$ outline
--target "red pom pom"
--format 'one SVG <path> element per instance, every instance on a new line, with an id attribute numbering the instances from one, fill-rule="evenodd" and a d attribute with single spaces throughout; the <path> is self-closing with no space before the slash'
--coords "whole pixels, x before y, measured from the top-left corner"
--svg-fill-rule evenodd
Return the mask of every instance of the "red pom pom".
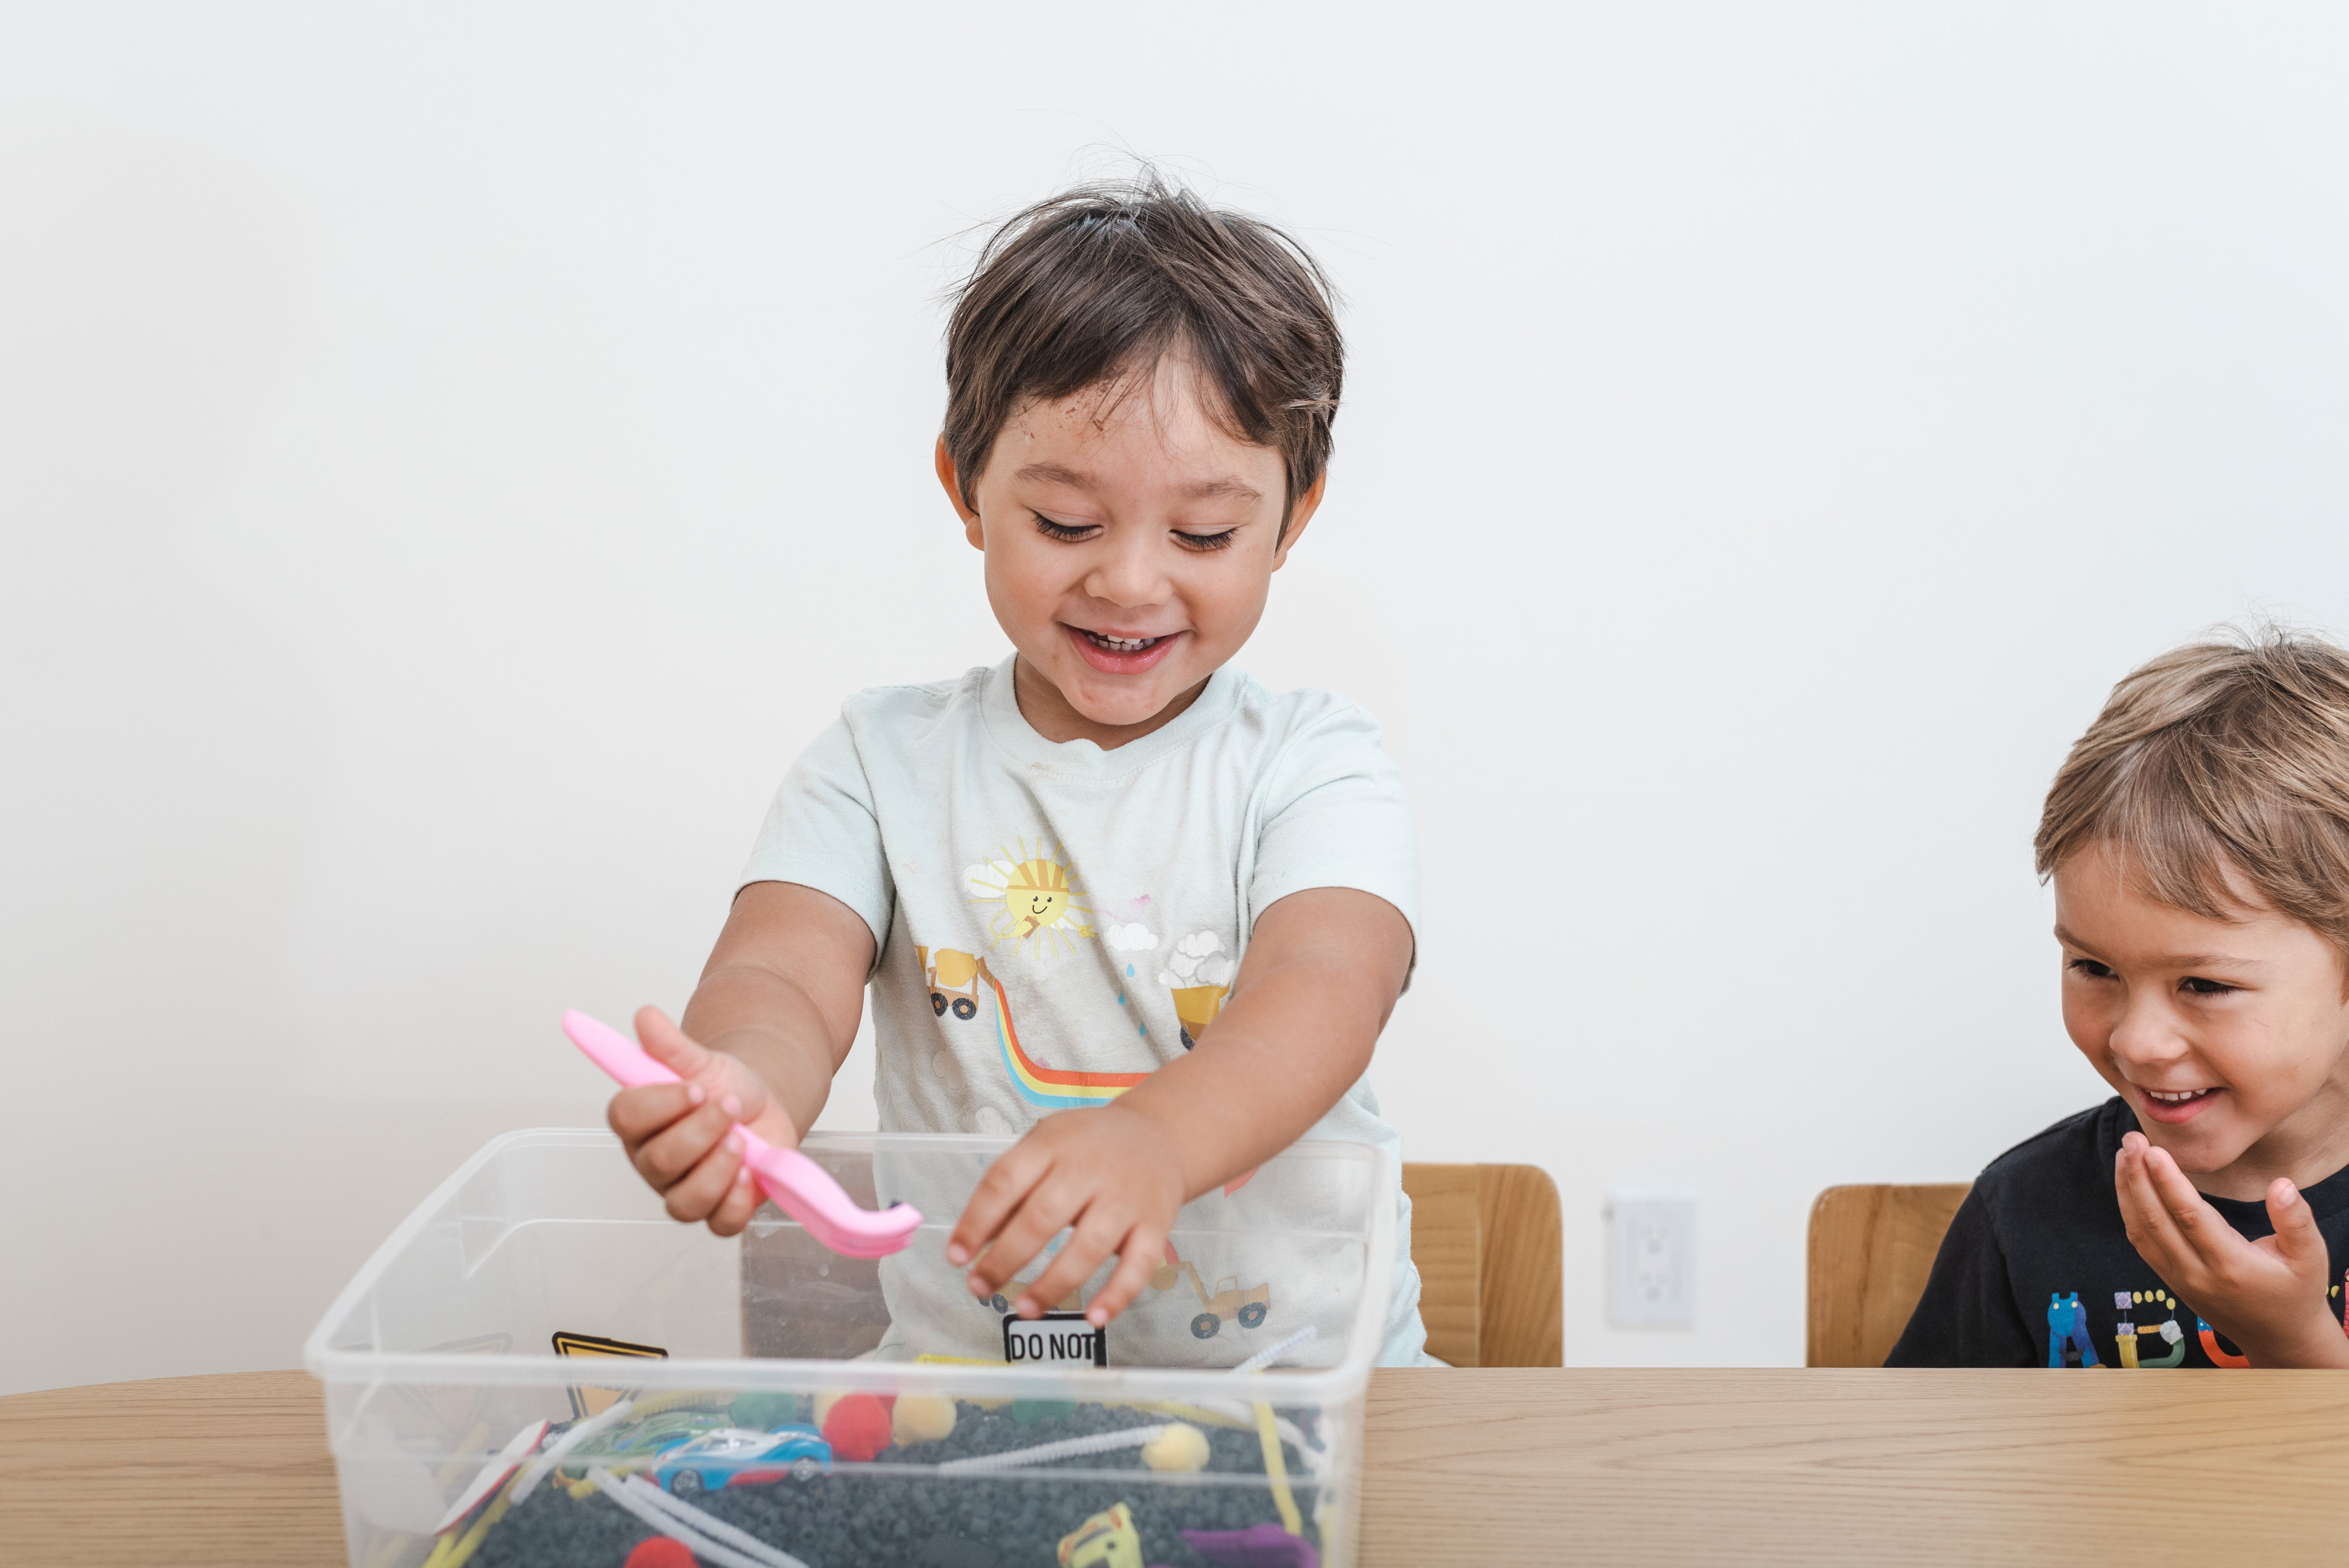
<path id="1" fill-rule="evenodd" d="M 626 1557 L 624 1568 L 698 1568 L 693 1554 L 683 1542 L 670 1537 L 657 1536 L 640 1542 Z"/>
<path id="2" fill-rule="evenodd" d="M 868 1462 L 891 1443 L 891 1418 L 889 1406 L 894 1404 L 894 1398 L 885 1404 L 883 1398 L 870 1394 L 856 1393 L 844 1396 L 833 1404 L 821 1430 L 838 1459 Z"/>

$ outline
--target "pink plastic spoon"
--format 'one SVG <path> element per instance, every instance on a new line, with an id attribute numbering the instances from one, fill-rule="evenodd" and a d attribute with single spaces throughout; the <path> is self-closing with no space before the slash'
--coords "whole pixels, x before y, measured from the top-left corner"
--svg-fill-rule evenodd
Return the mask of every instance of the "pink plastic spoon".
<path id="1" fill-rule="evenodd" d="M 780 1149 L 738 1124 L 753 1179 L 766 1196 L 823 1245 L 842 1255 L 864 1258 L 887 1255 L 906 1247 L 922 1217 L 913 1206 L 899 1202 L 878 1212 L 861 1209 L 821 1166 L 794 1150 Z M 562 1027 L 572 1042 L 624 1088 L 679 1082 L 678 1075 L 643 1051 L 639 1046 L 592 1016 L 572 1009 L 564 1015 Z"/>

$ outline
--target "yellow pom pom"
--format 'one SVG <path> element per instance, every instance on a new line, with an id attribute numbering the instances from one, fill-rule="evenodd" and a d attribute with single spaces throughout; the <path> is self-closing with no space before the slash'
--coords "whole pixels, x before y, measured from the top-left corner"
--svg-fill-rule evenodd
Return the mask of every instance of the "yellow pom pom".
<path id="1" fill-rule="evenodd" d="M 845 1396 L 843 1391 L 819 1392 L 813 1396 L 812 1423 L 821 1430 L 832 1408 Z"/>
<path id="2" fill-rule="evenodd" d="M 896 1399 L 892 1415 L 892 1435 L 897 1445 L 910 1445 L 939 1441 L 953 1432 L 957 1416 L 953 1399 L 936 1395 L 903 1395 Z"/>
<path id="3" fill-rule="evenodd" d="M 1204 1432 L 1187 1423 L 1174 1422 L 1167 1425 L 1163 1432 L 1141 1449 L 1141 1457 L 1147 1467 L 1156 1471 L 1196 1471 L 1205 1468 L 1209 1457 L 1209 1446 Z"/>

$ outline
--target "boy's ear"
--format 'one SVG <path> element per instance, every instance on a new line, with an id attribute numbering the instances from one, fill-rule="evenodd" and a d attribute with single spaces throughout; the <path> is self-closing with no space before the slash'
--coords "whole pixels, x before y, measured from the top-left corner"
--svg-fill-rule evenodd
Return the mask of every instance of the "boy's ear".
<path id="1" fill-rule="evenodd" d="M 1285 562 L 1288 551 L 1294 546 L 1320 504 L 1326 490 L 1328 471 L 1327 467 L 1309 487 L 1297 498 L 1276 549 L 1271 569 L 1278 572 Z"/>
<path id="2" fill-rule="evenodd" d="M 974 548 L 984 549 L 983 531 L 979 514 L 966 503 L 958 480 L 957 470 L 942 434 L 936 443 L 934 459 L 936 475 L 957 515 L 964 522 L 968 540 Z"/>

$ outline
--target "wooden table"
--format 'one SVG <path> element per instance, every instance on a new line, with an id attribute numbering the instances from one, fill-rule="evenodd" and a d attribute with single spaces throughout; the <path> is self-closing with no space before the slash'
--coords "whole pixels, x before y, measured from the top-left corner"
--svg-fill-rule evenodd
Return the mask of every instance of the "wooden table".
<path id="1" fill-rule="evenodd" d="M 2246 1371 L 2187 1374 L 1893 1371 L 1495 1369 L 1381 1372 L 1371 1387 L 1364 1535 L 1370 1564 L 1907 1563 L 2288 1564 L 2338 1562 L 2349 1532 L 2349 1380 L 2327 1373 Z M 345 1557 L 317 1387 L 303 1373 L 265 1373 L 100 1386 L 0 1398 L 0 1561 L 42 1567 L 227 1563 L 337 1568 Z"/>

